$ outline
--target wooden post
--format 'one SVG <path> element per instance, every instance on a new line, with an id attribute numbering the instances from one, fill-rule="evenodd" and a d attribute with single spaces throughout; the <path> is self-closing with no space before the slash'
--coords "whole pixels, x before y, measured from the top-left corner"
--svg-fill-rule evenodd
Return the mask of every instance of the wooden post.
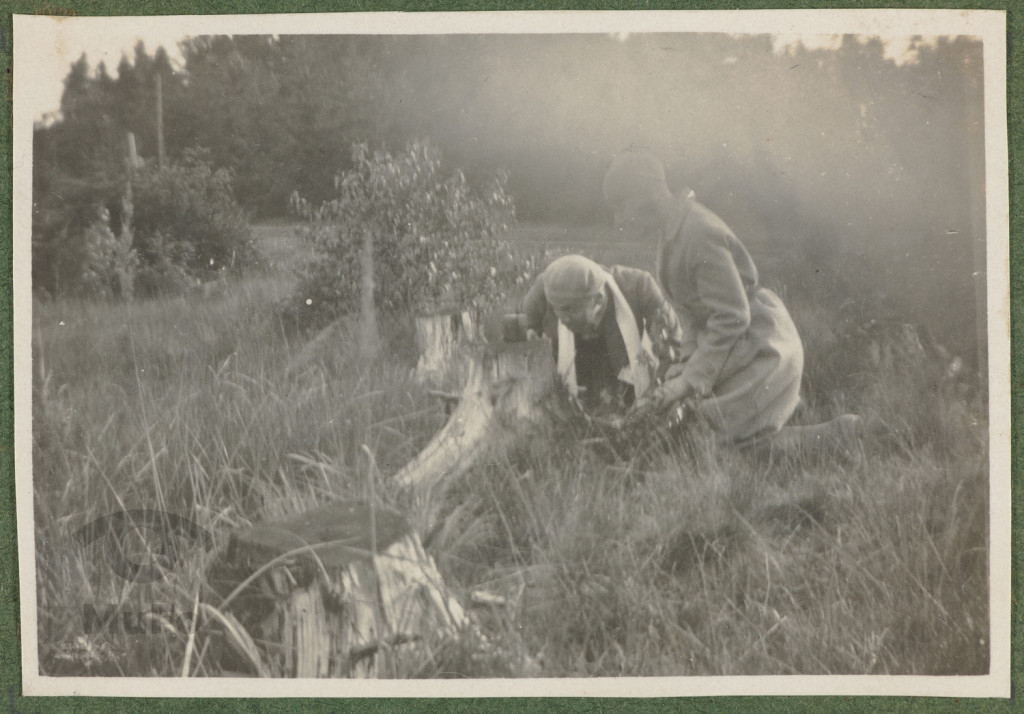
<path id="1" fill-rule="evenodd" d="M 134 134 L 128 131 L 126 139 L 127 143 L 126 172 L 125 186 L 121 199 L 121 215 L 118 238 L 123 256 L 131 253 L 134 240 L 133 235 L 133 220 L 134 212 L 133 183 L 134 171 L 141 165 L 137 153 Z M 123 299 L 130 299 L 133 294 L 134 271 L 122 265 L 116 276 L 118 296 Z"/>
<path id="2" fill-rule="evenodd" d="M 127 159 L 129 174 L 135 169 L 140 166 L 140 161 L 137 152 L 135 137 L 133 132 L 128 132 L 126 137 L 128 154 Z"/>
<path id="3" fill-rule="evenodd" d="M 156 130 L 158 167 L 162 169 L 165 164 L 164 131 L 163 122 L 162 99 L 162 78 L 158 71 L 155 76 L 156 106 Z"/>
<path id="4" fill-rule="evenodd" d="M 375 299 L 375 282 L 373 253 L 374 239 L 372 229 L 365 228 L 360 255 L 361 290 L 360 329 L 359 353 L 362 358 L 369 360 L 373 358 L 378 354 L 380 347 L 380 338 L 376 320 Z"/>
<path id="5" fill-rule="evenodd" d="M 456 637 L 469 623 L 461 605 L 447 590 L 432 558 L 425 552 L 419 538 L 400 514 L 357 502 L 332 504 L 303 514 L 233 532 L 227 550 L 210 569 L 207 579 L 223 600 L 221 605 L 210 603 L 242 626 L 252 643 L 242 664 L 268 677 L 347 677 L 352 678 L 411 676 L 430 663 L 437 646 Z"/>

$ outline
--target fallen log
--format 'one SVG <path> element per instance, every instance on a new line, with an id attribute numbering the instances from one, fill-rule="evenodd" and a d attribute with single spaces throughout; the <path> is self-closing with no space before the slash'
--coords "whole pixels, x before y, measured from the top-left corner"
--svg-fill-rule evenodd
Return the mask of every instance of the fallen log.
<path id="1" fill-rule="evenodd" d="M 447 590 L 432 558 L 425 552 L 419 538 L 400 513 L 359 502 L 345 502 L 329 505 L 292 517 L 232 532 L 228 547 L 209 571 L 208 582 L 221 597 L 216 609 L 240 625 L 247 636 L 235 666 L 246 667 L 263 676 L 360 678 L 410 676 L 428 666 L 438 647 L 456 637 L 469 623 L 458 600 Z M 226 644 L 239 650 L 239 638 L 226 636 Z"/>

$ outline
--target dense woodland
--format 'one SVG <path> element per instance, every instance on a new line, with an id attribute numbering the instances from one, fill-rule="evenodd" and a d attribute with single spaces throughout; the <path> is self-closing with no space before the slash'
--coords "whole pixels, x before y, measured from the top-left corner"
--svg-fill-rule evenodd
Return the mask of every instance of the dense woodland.
<path id="1" fill-rule="evenodd" d="M 650 147 L 666 158 L 674 186 L 691 185 L 703 201 L 719 212 L 756 254 L 768 284 L 835 300 L 926 324 L 945 343 L 974 363 L 978 293 L 984 290 L 984 180 L 981 43 L 967 36 L 914 43 L 912 61 L 887 60 L 883 43 L 848 36 L 838 50 L 775 49 L 769 36 L 654 34 L 619 38 L 601 35 L 337 36 L 204 36 L 184 40 L 180 67 L 160 47 L 152 55 L 142 44 L 112 72 L 84 56 L 69 69 L 58 120 L 37 128 L 34 147 L 37 227 L 51 226 L 51 236 L 36 232 L 37 260 L 54 260 L 86 227 L 68 228 L 68 211 L 85 212 L 78 224 L 90 223 L 97 191 L 107 190 L 111 232 L 118 235 L 117 199 L 124 174 L 124 134 L 133 131 L 140 155 L 152 165 L 157 154 L 155 76 L 160 75 L 167 162 L 220 170 L 236 201 L 255 220 L 287 216 L 293 192 L 313 202 L 331 197 L 337 174 L 351 167 L 353 143 L 399 150 L 410 140 L 427 139 L 473 183 L 505 170 L 520 221 L 603 226 L 611 220 L 599 193 L 603 168 L 612 153 L 631 144 Z M 37 268 L 37 286 L 63 293 L 47 271 Z"/>

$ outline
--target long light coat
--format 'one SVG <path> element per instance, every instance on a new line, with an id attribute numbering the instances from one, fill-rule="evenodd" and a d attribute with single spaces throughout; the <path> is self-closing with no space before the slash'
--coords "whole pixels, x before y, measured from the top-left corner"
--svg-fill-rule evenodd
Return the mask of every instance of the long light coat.
<path id="1" fill-rule="evenodd" d="M 787 309 L 775 293 L 759 285 L 757 268 L 742 243 L 718 216 L 695 200 L 693 192 L 686 190 L 665 219 L 658 254 L 656 276 L 675 308 L 686 337 L 683 348 L 683 377 L 698 393 L 710 396 L 700 403 L 699 413 L 714 426 L 726 442 L 737 442 L 779 429 L 791 416 L 798 404 L 803 364 L 803 345 Z"/>

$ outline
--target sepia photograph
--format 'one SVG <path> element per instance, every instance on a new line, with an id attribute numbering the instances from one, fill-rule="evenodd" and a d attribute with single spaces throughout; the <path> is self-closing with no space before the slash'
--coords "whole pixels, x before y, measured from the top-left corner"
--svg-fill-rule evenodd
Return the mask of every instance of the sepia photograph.
<path id="1" fill-rule="evenodd" d="M 1005 14 L 998 11 L 823 11 L 434 13 L 175 17 L 14 17 L 14 269 L 15 447 L 24 693 L 153 696 L 675 696 L 737 694 L 877 694 L 1010 697 L 1009 306 Z"/>

